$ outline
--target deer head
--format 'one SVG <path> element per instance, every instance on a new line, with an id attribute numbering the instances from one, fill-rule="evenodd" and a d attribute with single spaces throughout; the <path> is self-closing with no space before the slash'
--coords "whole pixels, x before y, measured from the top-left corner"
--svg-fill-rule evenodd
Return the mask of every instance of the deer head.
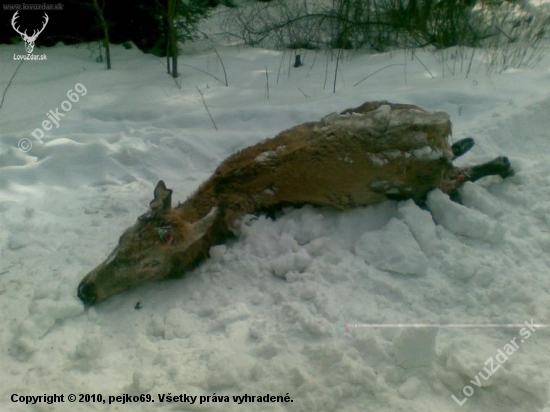
<path id="1" fill-rule="evenodd" d="M 83 279 L 78 288 L 78 296 L 85 304 L 93 305 L 114 294 L 150 281 L 159 280 L 167 277 L 175 271 L 182 272 L 192 266 L 199 254 L 208 252 L 202 250 L 201 239 L 214 223 L 218 214 L 218 208 L 214 206 L 206 216 L 192 221 L 171 208 L 171 200 L 172 190 L 167 189 L 163 181 L 159 181 L 154 191 L 154 197 L 147 212 L 141 215 L 133 226 L 129 227 L 120 238 L 118 244 L 106 260 L 92 271 Z"/>
<path id="2" fill-rule="evenodd" d="M 47 24 L 49 20 L 48 16 L 45 12 L 45 20 L 43 26 L 40 30 L 34 30 L 31 36 L 27 36 L 26 29 L 24 33 L 19 30 L 19 27 L 16 27 L 16 20 L 19 16 L 18 15 L 18 11 L 16 11 L 12 19 L 11 23 L 14 30 L 19 34 L 20 34 L 25 43 L 26 50 L 28 54 L 32 53 L 34 48 L 35 42 L 39 34 L 43 31 Z"/>

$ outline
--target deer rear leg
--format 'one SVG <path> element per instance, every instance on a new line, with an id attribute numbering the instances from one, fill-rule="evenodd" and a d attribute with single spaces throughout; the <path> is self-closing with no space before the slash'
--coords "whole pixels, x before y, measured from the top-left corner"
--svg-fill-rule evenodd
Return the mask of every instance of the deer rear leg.
<path id="1" fill-rule="evenodd" d="M 469 151 L 475 144 L 474 139 L 470 137 L 459 140 L 451 146 L 451 147 L 453 154 L 453 160 L 463 155 Z"/>
<path id="2" fill-rule="evenodd" d="M 484 164 L 461 168 L 455 168 L 448 180 L 442 182 L 440 189 L 450 195 L 452 200 L 459 201 L 458 188 L 467 181 L 473 182 L 487 176 L 494 175 L 498 175 L 504 178 L 509 177 L 514 175 L 514 171 L 508 158 L 503 156 L 500 156 Z"/>
<path id="3" fill-rule="evenodd" d="M 464 181 L 471 181 L 473 182 L 489 175 L 498 175 L 504 178 L 515 175 L 508 158 L 503 156 L 500 156 L 486 163 L 479 165 L 463 168 L 458 168 L 454 170 L 457 171 L 462 175 Z"/>

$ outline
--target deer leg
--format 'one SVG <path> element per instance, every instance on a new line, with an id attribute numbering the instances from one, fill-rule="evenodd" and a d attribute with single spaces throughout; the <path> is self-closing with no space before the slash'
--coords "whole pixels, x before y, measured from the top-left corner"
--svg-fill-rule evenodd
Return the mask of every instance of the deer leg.
<path id="1" fill-rule="evenodd" d="M 452 200 L 459 201 L 458 188 L 467 181 L 473 182 L 487 176 L 494 175 L 498 175 L 504 178 L 514 175 L 514 172 L 507 157 L 500 156 L 484 164 L 461 168 L 455 168 L 449 179 L 443 182 L 440 187 L 441 190 L 450 195 Z"/>
<path id="2" fill-rule="evenodd" d="M 503 156 L 500 156 L 486 163 L 479 165 L 468 167 L 455 169 L 462 177 L 462 181 L 471 181 L 473 182 L 486 176 L 493 175 L 498 175 L 504 178 L 515 175 L 508 158 Z"/>
<path id="3" fill-rule="evenodd" d="M 451 147 L 453 154 L 453 160 L 463 155 L 469 151 L 475 144 L 474 139 L 469 137 L 460 140 L 453 144 Z"/>

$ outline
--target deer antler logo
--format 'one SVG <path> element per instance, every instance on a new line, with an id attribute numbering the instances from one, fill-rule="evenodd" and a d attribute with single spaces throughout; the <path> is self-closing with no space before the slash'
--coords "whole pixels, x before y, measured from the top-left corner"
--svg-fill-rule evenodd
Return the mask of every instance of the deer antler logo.
<path id="1" fill-rule="evenodd" d="M 25 43 L 26 50 L 28 54 L 32 53 L 34 48 L 35 42 L 39 34 L 43 31 L 47 24 L 49 20 L 48 16 L 45 12 L 45 20 L 43 26 L 40 30 L 34 30 L 31 36 L 27 35 L 26 30 L 22 33 L 17 26 L 16 28 L 16 20 L 19 16 L 18 15 L 18 11 L 16 11 L 13 16 L 11 23 L 14 30 L 19 34 L 20 34 Z"/>

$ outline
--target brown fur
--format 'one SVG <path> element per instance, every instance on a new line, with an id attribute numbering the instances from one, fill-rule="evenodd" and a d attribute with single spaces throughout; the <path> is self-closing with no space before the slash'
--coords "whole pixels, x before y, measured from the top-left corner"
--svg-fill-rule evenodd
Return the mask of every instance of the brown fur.
<path id="1" fill-rule="evenodd" d="M 282 205 L 296 205 L 309 204 L 334 207 L 341 209 L 376 203 L 387 199 L 387 191 L 393 189 L 399 196 L 422 199 L 429 190 L 440 186 L 441 181 L 448 178 L 452 168 L 450 147 L 447 138 L 451 133 L 451 124 L 448 120 L 438 125 L 406 125 L 388 130 L 387 128 L 377 133 L 370 129 L 351 130 L 346 127 L 332 127 L 322 120 L 296 126 L 281 133 L 275 137 L 231 155 L 183 206 L 184 211 L 188 206 L 197 212 L 196 218 L 205 215 L 213 205 L 220 205 L 223 213 L 227 215 L 226 223 L 230 225 L 238 218 L 245 214 L 273 208 Z M 441 156 L 431 161 L 412 158 L 389 159 L 386 152 L 410 152 L 427 146 L 441 150 Z M 417 106 L 376 102 L 368 102 L 356 109 L 345 110 L 342 114 L 355 113 L 365 114 L 374 111 L 384 104 L 406 113 L 427 112 Z M 369 155 L 377 155 L 389 163 L 382 167 L 373 163 Z M 411 189 L 409 193 L 403 192 L 407 188 Z M 265 160 L 261 161 L 263 153 Z"/>

